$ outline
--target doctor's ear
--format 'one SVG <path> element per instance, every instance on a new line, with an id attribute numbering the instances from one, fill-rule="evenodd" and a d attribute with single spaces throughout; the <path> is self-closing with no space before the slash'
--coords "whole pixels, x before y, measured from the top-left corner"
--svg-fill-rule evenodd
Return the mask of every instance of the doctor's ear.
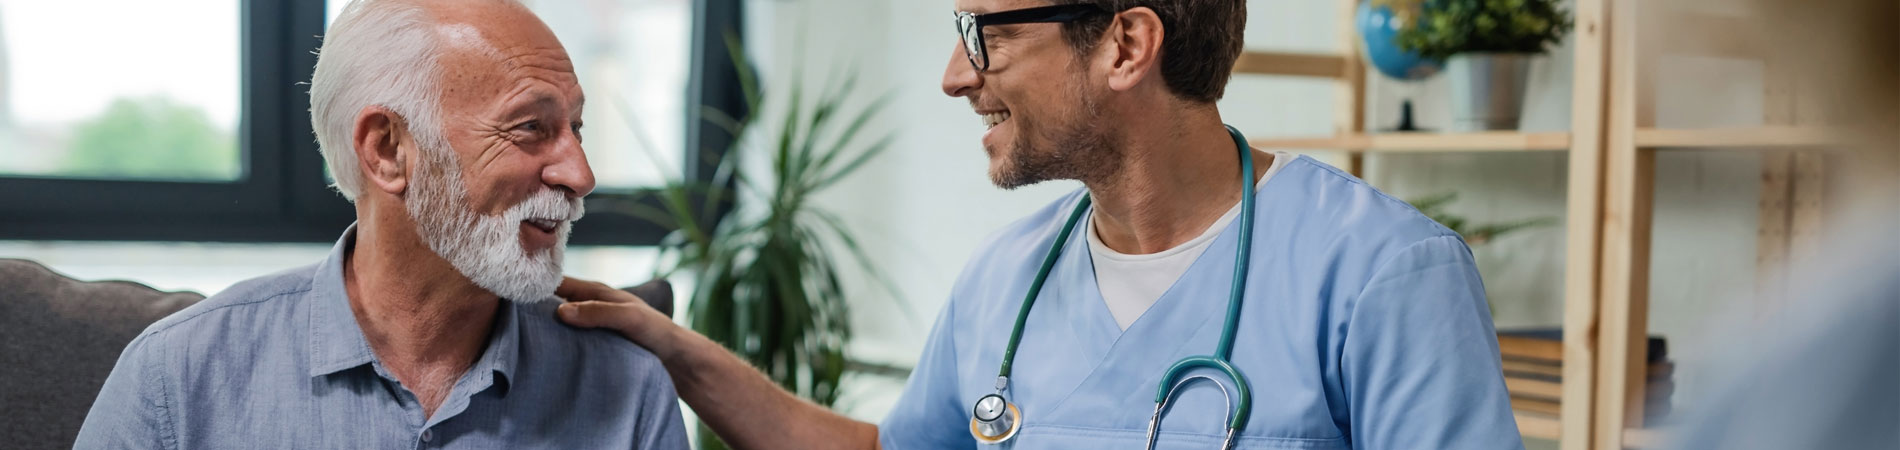
<path id="1" fill-rule="evenodd" d="M 1112 51 L 1112 62 L 1108 80 L 1110 88 L 1117 91 L 1127 91 L 1138 85 L 1152 71 L 1157 70 L 1165 33 L 1163 24 L 1156 12 L 1147 7 L 1135 7 L 1117 14 L 1103 36 L 1103 45 Z"/>
<path id="2" fill-rule="evenodd" d="M 365 185 L 399 197 L 405 190 L 408 179 L 408 169 L 415 164 L 415 144 L 412 135 L 408 132 L 407 121 L 393 111 L 379 106 L 371 106 L 363 109 L 355 119 L 352 140 L 353 147 Z"/>

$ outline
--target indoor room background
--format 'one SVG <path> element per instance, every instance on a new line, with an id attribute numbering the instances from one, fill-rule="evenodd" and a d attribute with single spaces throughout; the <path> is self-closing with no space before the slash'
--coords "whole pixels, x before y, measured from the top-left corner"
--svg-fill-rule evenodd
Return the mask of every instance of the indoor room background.
<path id="1" fill-rule="evenodd" d="M 949 0 L 743 0 L 742 26 L 732 34 L 755 67 L 764 93 L 783 92 L 796 80 L 816 91 L 846 73 L 856 74 L 848 104 L 862 107 L 888 91 L 891 100 L 867 127 L 893 136 L 889 149 L 822 194 L 815 205 L 836 213 L 883 276 L 881 281 L 844 264 L 853 333 L 848 355 L 860 370 L 847 375 L 837 409 L 873 423 L 892 406 L 963 263 L 991 232 L 1081 186 L 1073 182 L 1054 182 L 1008 191 L 991 186 L 979 140 L 984 126 L 965 100 L 945 96 L 938 85 L 947 64 L 961 64 Z M 269 149 L 244 147 L 246 120 L 293 120 L 306 112 L 247 109 L 244 0 L 109 1 L 0 0 L 0 178 L 183 180 L 209 182 L 249 178 L 246 163 Z M 586 150 L 605 191 L 656 186 L 691 163 L 688 148 L 696 58 L 727 58 L 726 49 L 692 46 L 695 18 L 706 7 L 691 0 L 526 0 L 564 41 L 588 97 Z M 1703 367 L 1714 348 L 1712 324 L 1723 317 L 1755 314 L 1750 292 L 1757 270 L 1763 153 L 1677 150 L 1656 156 L 1649 272 L 1648 332 L 1666 338 L 1675 368 L 1674 404 L 1694 405 L 1717 374 Z M 1445 210 L 1476 222 L 1548 221 L 1474 247 L 1498 329 L 1564 325 L 1568 159 L 1564 151 L 1366 154 L 1365 181 L 1405 200 L 1455 193 Z M 77 279 L 129 279 L 161 289 L 214 293 L 236 281 L 316 261 L 329 251 L 329 240 L 292 238 L 154 240 L 108 230 L 86 239 L 28 239 L 16 234 L 0 235 L 0 258 L 32 259 Z M 1762 126 L 1766 110 L 1760 62 L 1701 56 L 1664 56 L 1655 70 L 1655 125 L 1678 128 Z M 1254 138 L 1322 136 L 1334 133 L 1338 90 L 1330 80 L 1238 74 L 1219 105 L 1225 120 Z M 1247 50 L 1341 54 L 1356 35 L 1337 1 L 1248 1 Z M 1368 71 L 1363 102 L 1366 129 L 1392 128 L 1408 98 L 1419 128 L 1448 130 L 1451 89 L 1448 77 L 1399 82 Z M 1521 122 L 1523 131 L 1565 131 L 1571 126 L 1575 31 L 1531 65 Z M 648 238 L 601 238 L 568 250 L 569 274 L 625 287 L 645 281 L 662 261 Z M 141 159 L 122 150 L 156 142 L 194 149 L 174 159 Z M 1727 1 L 1675 2 L 1711 14 L 1738 14 Z M 1293 149 L 1333 165 L 1349 164 L 1342 152 Z M 756 168 L 762 159 L 741 149 L 738 164 Z M 1530 448 L 1557 448 L 1553 440 L 1529 438 Z M 620 225 L 582 220 L 576 230 Z M 273 81 L 308 79 L 307 71 Z M 681 276 L 682 295 L 694 287 Z M 302 85 L 280 86 L 301 95 Z"/>

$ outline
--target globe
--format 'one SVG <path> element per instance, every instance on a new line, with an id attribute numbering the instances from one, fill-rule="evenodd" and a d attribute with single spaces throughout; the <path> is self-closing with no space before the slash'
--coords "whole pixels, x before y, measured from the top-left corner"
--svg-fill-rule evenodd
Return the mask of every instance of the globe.
<path id="1" fill-rule="evenodd" d="M 1427 0 L 1366 0 L 1359 3 L 1355 15 L 1356 26 L 1363 39 L 1366 59 L 1381 73 L 1397 80 L 1422 80 L 1438 72 L 1444 66 L 1442 61 L 1425 58 L 1401 48 L 1397 41 L 1398 34 L 1406 26 L 1408 18 L 1417 17 Z M 1395 12 L 1395 7 L 1406 13 Z"/>

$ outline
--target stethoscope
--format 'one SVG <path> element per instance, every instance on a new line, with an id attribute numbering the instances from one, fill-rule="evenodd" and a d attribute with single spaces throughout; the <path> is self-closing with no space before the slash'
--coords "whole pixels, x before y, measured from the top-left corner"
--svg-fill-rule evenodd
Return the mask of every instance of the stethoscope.
<path id="1" fill-rule="evenodd" d="M 1253 223 L 1255 177 L 1251 155 L 1244 136 L 1231 126 L 1226 126 L 1240 154 L 1243 181 L 1239 236 L 1234 275 L 1221 338 L 1213 354 L 1187 357 L 1173 364 L 1167 371 L 1158 387 L 1154 413 L 1148 424 L 1146 449 L 1153 450 L 1160 420 L 1174 394 L 1181 387 L 1196 380 L 1215 383 L 1227 398 L 1227 387 L 1212 376 L 1196 375 L 1183 378 L 1181 374 L 1198 367 L 1217 369 L 1234 383 L 1238 406 L 1229 404 L 1229 423 L 1221 449 L 1231 449 L 1235 438 L 1248 417 L 1251 395 L 1246 379 L 1229 361 L 1248 269 Z M 982 397 L 973 406 L 970 430 L 975 439 L 984 444 L 998 444 L 1015 437 L 1022 424 L 1021 410 L 1005 397 L 1014 358 L 1030 311 L 1069 237 L 1092 202 L 1086 194 L 1073 211 L 1048 252 L 1021 306 L 1006 348 L 996 382 L 996 392 Z"/>

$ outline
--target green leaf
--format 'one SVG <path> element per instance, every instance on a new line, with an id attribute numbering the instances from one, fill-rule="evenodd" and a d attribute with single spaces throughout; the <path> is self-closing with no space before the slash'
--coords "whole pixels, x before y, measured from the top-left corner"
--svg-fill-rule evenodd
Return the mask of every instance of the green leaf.
<path id="1" fill-rule="evenodd" d="M 1478 246 L 1502 236 L 1520 230 L 1553 224 L 1557 222 L 1554 218 L 1535 218 L 1502 223 L 1472 224 L 1465 218 L 1446 211 L 1445 207 L 1459 196 L 1454 192 L 1447 192 L 1408 201 L 1421 213 L 1463 237 L 1470 246 Z"/>
<path id="2" fill-rule="evenodd" d="M 856 138 L 866 125 L 887 107 L 894 98 L 893 92 L 886 92 L 860 110 L 850 122 L 839 134 L 831 146 L 838 150 L 829 152 L 818 161 L 817 165 L 821 171 L 828 170 L 835 159 L 856 142 Z"/>

